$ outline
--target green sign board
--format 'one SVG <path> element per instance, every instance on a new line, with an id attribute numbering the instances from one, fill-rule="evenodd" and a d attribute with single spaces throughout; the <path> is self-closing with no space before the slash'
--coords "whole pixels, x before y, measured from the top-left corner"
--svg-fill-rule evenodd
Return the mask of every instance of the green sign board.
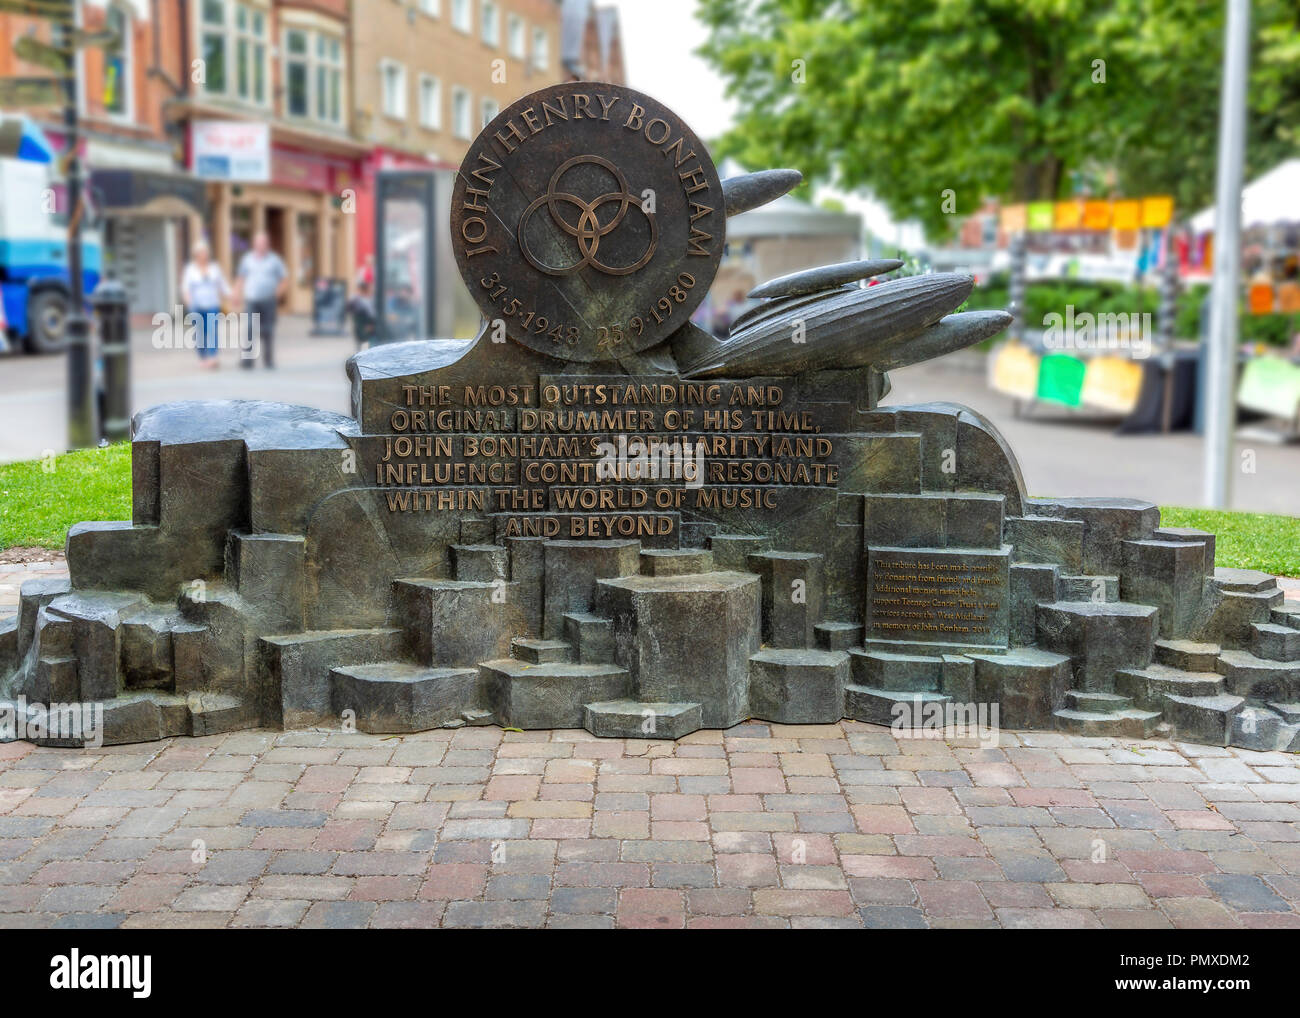
<path id="1" fill-rule="evenodd" d="M 58 78 L 12 77 L 0 79 L 0 107 L 19 107 L 53 105 L 59 105 L 65 101 L 66 96 L 63 84 Z"/>

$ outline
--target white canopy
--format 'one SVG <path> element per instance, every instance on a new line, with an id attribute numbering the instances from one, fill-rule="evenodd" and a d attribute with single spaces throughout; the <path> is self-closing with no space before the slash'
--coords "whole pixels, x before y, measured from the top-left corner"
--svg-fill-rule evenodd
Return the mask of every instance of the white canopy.
<path id="1" fill-rule="evenodd" d="M 1280 223 L 1300 223 L 1300 159 L 1291 159 L 1282 163 L 1244 187 L 1242 191 L 1242 228 Z M 1211 207 L 1200 212 L 1191 219 L 1191 226 L 1196 233 L 1212 232 L 1214 228 L 1215 207 Z"/>

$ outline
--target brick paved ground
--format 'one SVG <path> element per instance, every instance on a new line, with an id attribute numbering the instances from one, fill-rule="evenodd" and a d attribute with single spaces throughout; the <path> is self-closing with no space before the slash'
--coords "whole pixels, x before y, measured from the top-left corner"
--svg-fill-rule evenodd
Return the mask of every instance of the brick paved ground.
<path id="1" fill-rule="evenodd" d="M 999 749 L 893 737 L 887 729 L 847 721 L 838 725 L 793 727 L 755 723 L 668 743 L 593 739 L 584 732 L 526 733 L 476 728 L 391 738 L 317 731 L 253 732 L 88 751 L 49 749 L 18 743 L 0 746 L 0 915 L 4 925 L 199 926 L 619 926 L 1121 927 L 1300 926 L 1300 759 L 1291 755 L 1031 733 L 1003 735 Z"/>

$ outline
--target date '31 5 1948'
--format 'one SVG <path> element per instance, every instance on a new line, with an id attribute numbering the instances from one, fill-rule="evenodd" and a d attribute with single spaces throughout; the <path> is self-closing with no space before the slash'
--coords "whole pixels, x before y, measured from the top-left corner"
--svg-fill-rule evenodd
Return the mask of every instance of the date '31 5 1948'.
<path id="1" fill-rule="evenodd" d="M 509 289 L 496 271 L 480 280 L 480 284 L 486 289 L 493 300 L 503 301 L 503 317 L 508 318 L 519 316 L 519 322 L 523 329 L 548 335 L 556 345 L 574 346 L 581 340 L 580 326 L 554 323 L 532 311 L 525 311 L 520 299 L 507 296 Z M 678 280 L 650 309 L 649 314 L 658 324 L 666 321 L 678 305 L 685 302 L 687 294 L 696 284 L 694 276 L 686 272 L 678 274 Z M 597 350 L 613 350 L 624 342 L 624 326 L 620 322 L 606 326 L 597 326 Z M 641 316 L 634 316 L 627 324 L 627 329 L 638 337 L 644 331 L 645 321 Z"/>

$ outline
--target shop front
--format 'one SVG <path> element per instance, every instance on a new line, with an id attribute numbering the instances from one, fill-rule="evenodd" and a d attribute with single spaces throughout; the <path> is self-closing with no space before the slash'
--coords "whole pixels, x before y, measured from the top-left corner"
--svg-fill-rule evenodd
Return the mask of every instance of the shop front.
<path id="1" fill-rule="evenodd" d="M 243 255 L 251 248 L 255 234 L 265 229 L 272 248 L 284 260 L 291 284 L 283 306 L 288 313 L 310 314 L 314 287 L 319 279 L 342 279 L 351 288 L 356 260 L 356 196 L 361 179 L 360 160 L 361 147 L 331 138 L 329 150 L 281 141 L 273 128 L 265 181 L 216 181 L 208 183 L 210 207 L 206 230 L 216 259 L 233 276 Z"/>

